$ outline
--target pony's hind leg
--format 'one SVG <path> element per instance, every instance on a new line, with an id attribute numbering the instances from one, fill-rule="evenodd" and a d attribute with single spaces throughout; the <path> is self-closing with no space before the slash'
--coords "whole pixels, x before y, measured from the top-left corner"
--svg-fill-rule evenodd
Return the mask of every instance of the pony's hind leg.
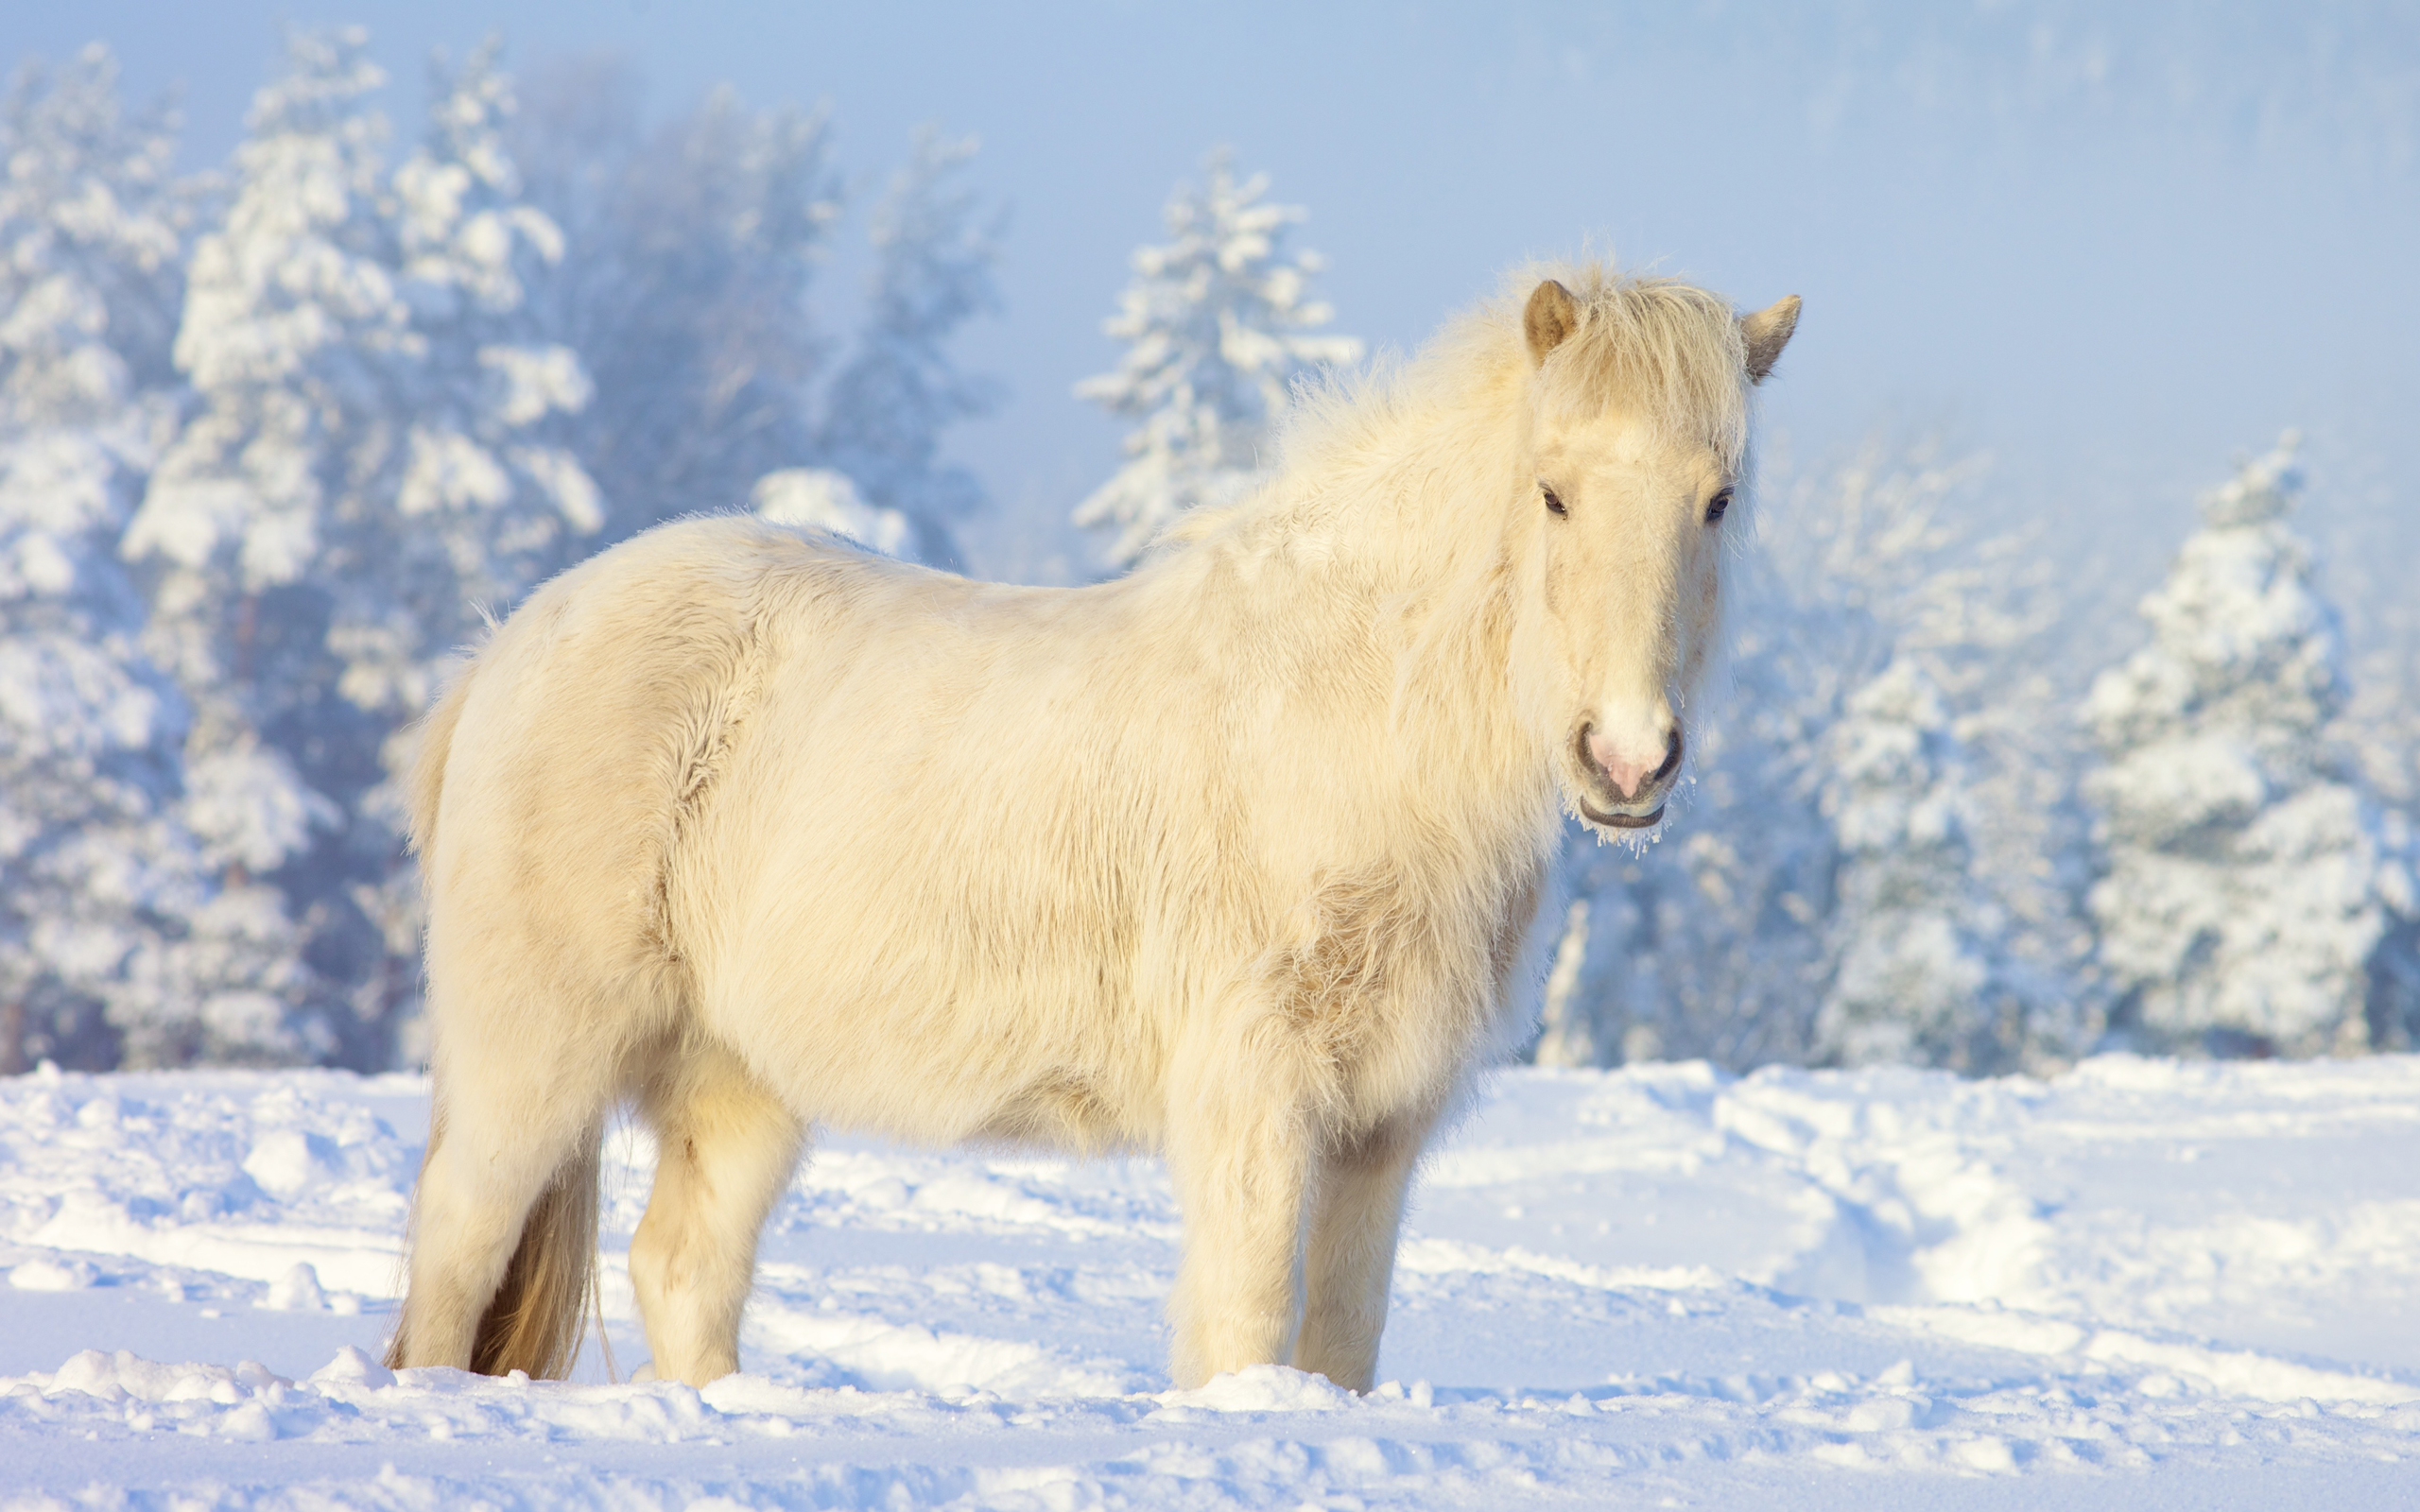
<path id="1" fill-rule="evenodd" d="M 415 1196 L 406 1292 L 389 1356 L 390 1365 L 561 1374 L 576 1346 L 594 1255 L 596 1166 L 602 1114 L 613 1092 L 605 1068 L 547 1064 L 544 1056 L 454 1055 L 440 1071 L 440 1097 Z"/>
<path id="2" fill-rule="evenodd" d="M 694 1041 L 684 1043 L 641 1091 L 641 1111 L 658 1137 L 658 1165 L 646 1212 L 631 1242 L 629 1266 L 657 1379 L 679 1379 L 698 1387 L 737 1369 L 737 1338 L 742 1311 L 752 1281 L 757 1240 L 763 1224 L 796 1166 L 805 1139 L 803 1124 L 727 1051 Z"/>

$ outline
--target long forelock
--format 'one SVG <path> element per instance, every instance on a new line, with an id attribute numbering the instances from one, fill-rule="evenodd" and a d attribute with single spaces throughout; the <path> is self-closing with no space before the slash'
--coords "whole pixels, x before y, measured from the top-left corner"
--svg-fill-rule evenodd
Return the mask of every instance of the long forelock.
<path id="1" fill-rule="evenodd" d="M 1525 270 L 1519 276 L 1521 298 L 1544 277 L 1556 277 L 1571 291 L 1581 313 L 1577 329 L 1548 356 L 1540 372 L 1547 406 L 1563 417 L 1592 416 L 1615 411 L 1646 423 L 1678 443 L 1709 447 L 1736 470 L 1744 465 L 1749 416 L 1746 354 L 1737 317 L 1726 301 L 1705 289 L 1670 278 L 1622 275 L 1604 263 Z"/>

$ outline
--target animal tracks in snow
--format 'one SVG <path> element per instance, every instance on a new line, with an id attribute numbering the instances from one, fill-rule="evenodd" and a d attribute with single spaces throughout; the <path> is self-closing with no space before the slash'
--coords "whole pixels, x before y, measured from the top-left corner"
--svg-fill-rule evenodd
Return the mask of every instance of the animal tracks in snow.
<path id="1" fill-rule="evenodd" d="M 2211 1505 L 2316 1492 L 2368 1505 L 2420 1444 L 2420 1331 L 2401 1301 L 2420 1287 L 2420 1059 L 2388 1057 L 2289 1067 L 2096 1060 L 2057 1080 L 1971 1083 L 1918 1073 L 1768 1073 L 1736 1080 L 1697 1066 L 1507 1074 L 1426 1169 L 1398 1267 L 1380 1389 L 1363 1399 L 1275 1366 L 1167 1391 L 1159 1313 L 1175 1263 L 1176 1210 L 1157 1163 L 914 1153 L 838 1139 L 821 1148 L 769 1226 L 743 1346 L 744 1372 L 707 1388 L 609 1381 L 594 1349 L 571 1384 L 385 1369 L 376 1363 L 426 1107 L 421 1081 L 307 1073 L 22 1077 L 0 1083 L 0 1505 L 441 1505 L 1163 1506 L 1639 1504 L 1835 1504 L 1856 1478 L 1921 1476 L 1938 1504 L 2010 1477 L 2058 1476 L 2067 1505 L 2130 1505 L 2135 1477 L 2159 1474 Z M 610 1143 L 602 1297 L 621 1370 L 642 1359 L 623 1260 L 652 1158 L 642 1132 Z"/>

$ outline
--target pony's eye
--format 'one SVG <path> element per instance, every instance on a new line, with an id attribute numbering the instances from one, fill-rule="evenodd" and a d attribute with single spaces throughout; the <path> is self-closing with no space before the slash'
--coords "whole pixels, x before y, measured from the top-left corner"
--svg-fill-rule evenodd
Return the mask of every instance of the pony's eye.
<path id="1" fill-rule="evenodd" d="M 1551 487 L 1541 485 L 1545 504 L 1551 512 L 1558 516 L 1567 516 L 1566 507 Z"/>
<path id="2" fill-rule="evenodd" d="M 1726 488 L 1717 492 L 1706 507 L 1705 522 L 1711 524 L 1720 520 L 1733 500 L 1734 492 L 1732 489 Z"/>

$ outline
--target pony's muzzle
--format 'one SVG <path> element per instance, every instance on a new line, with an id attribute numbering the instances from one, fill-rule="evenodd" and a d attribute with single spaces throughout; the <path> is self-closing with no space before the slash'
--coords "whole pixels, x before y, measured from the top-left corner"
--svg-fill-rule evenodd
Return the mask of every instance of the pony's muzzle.
<path id="1" fill-rule="evenodd" d="M 1645 761 L 1598 731 L 1592 723 L 1582 723 L 1575 744 L 1581 765 L 1594 782 L 1600 779 L 1615 806 L 1634 806 L 1645 801 L 1677 772 L 1685 753 L 1685 735 L 1677 719 L 1667 731 L 1661 763 L 1650 770 Z M 1651 816 L 1643 820 L 1615 818 L 1597 821 L 1627 826 L 1654 822 Z"/>

